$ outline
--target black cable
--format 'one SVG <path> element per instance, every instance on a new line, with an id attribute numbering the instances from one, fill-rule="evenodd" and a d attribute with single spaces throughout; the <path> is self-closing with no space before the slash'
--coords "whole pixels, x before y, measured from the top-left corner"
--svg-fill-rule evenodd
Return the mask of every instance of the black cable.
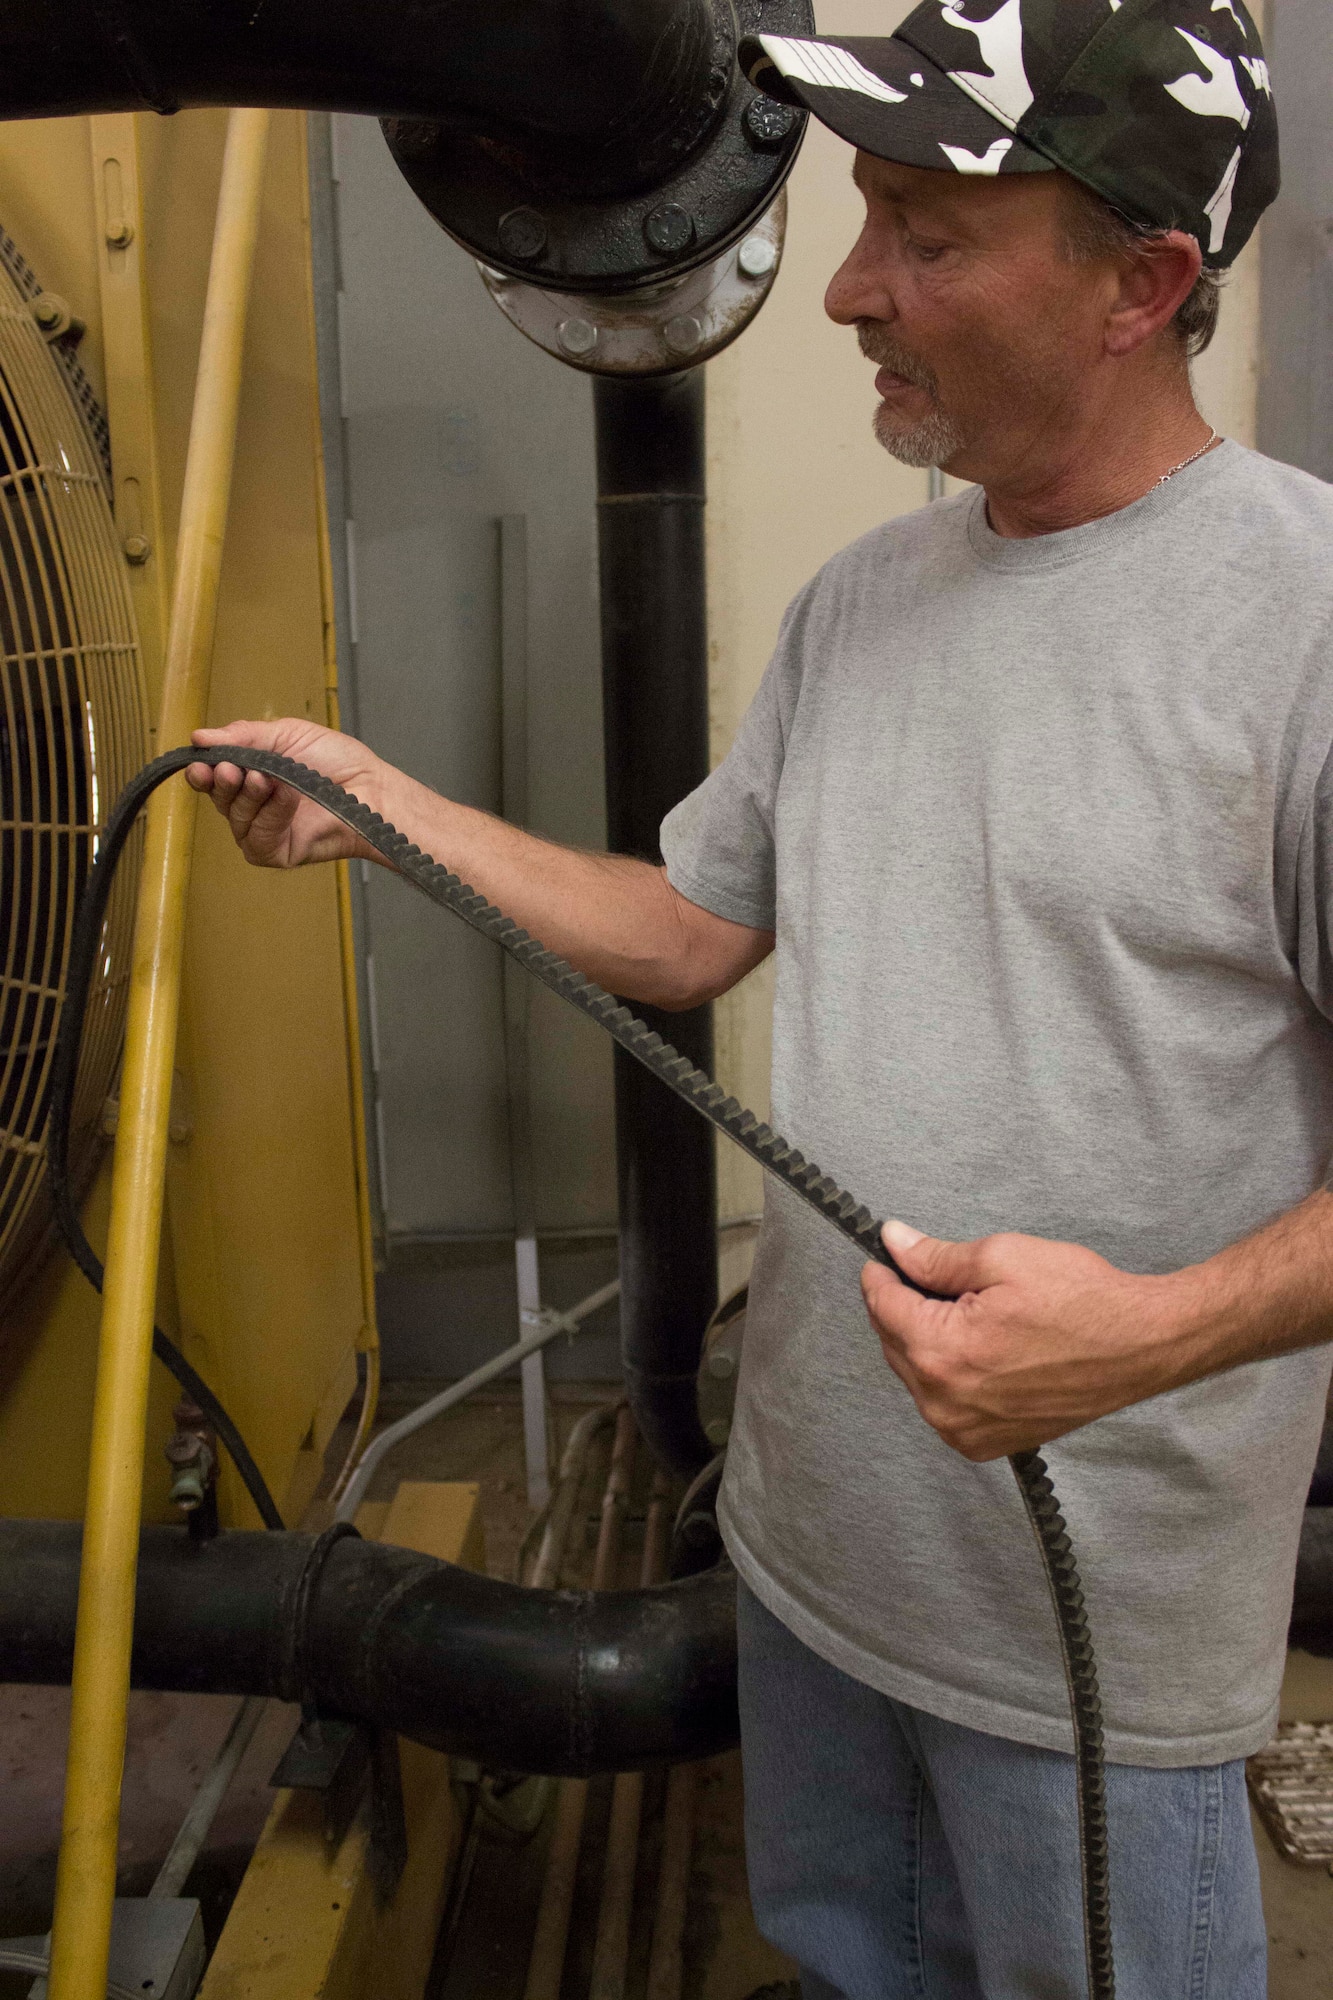
<path id="1" fill-rule="evenodd" d="M 84 1233 L 69 1176 L 69 1144 L 83 1028 L 100 945 L 106 909 L 115 868 L 152 785 L 137 793 L 137 778 L 114 808 L 80 898 L 72 933 L 64 999 L 53 1057 L 47 1147 L 49 1180 L 56 1223 L 76 1265 L 96 1291 L 102 1291 L 103 1266 Z M 154 1324 L 152 1350 L 202 1412 L 229 1455 L 267 1530 L 281 1531 L 286 1526 L 265 1481 L 238 1428 L 219 1399 L 166 1334 Z"/>
<path id="2" fill-rule="evenodd" d="M 874 1215 L 604 990 L 530 935 L 353 796 L 323 776 L 274 752 L 225 745 L 169 751 L 146 767 L 128 785 L 111 813 L 76 919 L 67 997 L 56 1054 L 51 1140 L 53 1186 L 59 1137 L 63 1177 L 77 1045 L 113 867 L 139 813 L 155 786 L 192 763 L 227 764 L 264 773 L 292 787 L 345 823 L 425 896 L 498 944 L 546 986 L 592 1019 L 667 1086 L 841 1231 L 868 1257 L 887 1265 L 914 1291 L 922 1291 L 889 1256 Z M 1037 1542 L 1057 1619 L 1073 1724 L 1089 2000 L 1113 2000 L 1114 1984 L 1109 1912 L 1109 1867 L 1101 1711 L 1093 1648 L 1072 1548 L 1043 1458 L 1033 1450 L 1009 1458 Z M 62 1183 L 65 1212 L 72 1214 L 66 1179 Z M 236 1458 L 235 1448 L 215 1420 L 215 1427 Z M 57 1133 L 56 1105 L 63 1114 L 63 1134 Z M 86 1251 L 76 1215 L 72 1224 Z"/>

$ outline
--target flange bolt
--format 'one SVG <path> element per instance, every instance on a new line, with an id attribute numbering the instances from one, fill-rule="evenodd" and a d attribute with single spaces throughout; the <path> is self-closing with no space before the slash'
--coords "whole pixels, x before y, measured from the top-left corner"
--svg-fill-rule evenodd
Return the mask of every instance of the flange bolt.
<path id="1" fill-rule="evenodd" d="M 583 317 L 574 317 L 559 322 L 557 329 L 557 335 L 561 349 L 571 356 L 582 357 L 592 352 L 598 341 L 598 328 Z"/>
<path id="2" fill-rule="evenodd" d="M 663 256 L 678 255 L 688 248 L 694 239 L 695 229 L 693 218 L 678 204 L 666 204 L 650 212 L 643 225 L 645 237 L 650 249 Z"/>
<path id="3" fill-rule="evenodd" d="M 500 219 L 497 232 L 500 246 L 506 255 L 521 261 L 529 261 L 539 257 L 546 246 L 548 234 L 546 219 L 534 209 L 522 207 L 510 211 Z"/>
<path id="4" fill-rule="evenodd" d="M 738 266 L 741 274 L 748 278 L 757 279 L 767 276 L 775 268 L 778 257 L 777 246 L 769 237 L 757 233 L 747 236 L 741 243 L 738 254 Z"/>
<path id="5" fill-rule="evenodd" d="M 743 129 L 750 144 L 758 150 L 773 150 L 779 148 L 789 136 L 796 122 L 797 114 L 793 107 L 763 96 L 757 96 L 747 106 L 742 119 Z"/>
<path id="6" fill-rule="evenodd" d="M 703 336 L 703 328 L 698 318 L 691 314 L 679 314 L 666 322 L 663 331 L 666 344 L 673 353 L 683 356 L 693 353 L 700 346 Z"/>

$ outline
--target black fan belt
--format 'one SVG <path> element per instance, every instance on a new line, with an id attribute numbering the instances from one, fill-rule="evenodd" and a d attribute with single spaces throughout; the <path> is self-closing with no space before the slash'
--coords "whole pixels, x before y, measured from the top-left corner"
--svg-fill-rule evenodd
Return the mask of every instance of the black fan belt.
<path id="1" fill-rule="evenodd" d="M 62 1228 L 86 1273 L 91 1259 L 99 1286 L 102 1272 L 72 1211 L 64 1167 L 79 1043 L 113 869 L 140 811 L 156 786 L 191 763 L 230 764 L 281 780 L 347 825 L 415 888 L 498 946 L 550 990 L 594 1021 L 645 1068 L 856 1245 L 863 1255 L 891 1267 L 913 1289 L 882 1243 L 879 1223 L 870 1211 L 606 991 L 548 948 L 360 801 L 324 776 L 272 751 L 224 745 L 171 750 L 150 763 L 126 786 L 108 821 L 78 909 L 54 1068 L 51 1125 L 52 1181 Z M 1055 1610 L 1073 1725 L 1089 2000 L 1113 2000 L 1114 1982 L 1111 1941 L 1103 1736 L 1095 1660 L 1075 1558 L 1045 1462 L 1037 1451 L 1026 1451 L 1009 1460 L 1034 1533 Z M 235 1459 L 238 1446 L 249 1466 L 237 1461 L 252 1495 L 262 1482 L 229 1418 L 191 1369 L 189 1385 Z M 159 1332 L 154 1347 L 181 1380 L 178 1354 Z M 277 1515 L 270 1499 L 260 1512 L 271 1525 Z"/>

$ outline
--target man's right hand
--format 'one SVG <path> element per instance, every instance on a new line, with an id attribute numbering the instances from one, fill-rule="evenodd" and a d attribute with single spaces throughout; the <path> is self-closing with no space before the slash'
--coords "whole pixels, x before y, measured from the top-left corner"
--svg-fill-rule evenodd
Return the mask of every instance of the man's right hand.
<path id="1" fill-rule="evenodd" d="M 246 859 L 258 867 L 291 868 L 311 862 L 348 858 L 380 858 L 341 821 L 291 788 L 259 772 L 224 763 L 214 767 L 202 763 L 186 767 L 186 779 L 195 790 L 210 794 Z M 308 721 L 286 718 L 273 721 L 237 721 L 222 727 L 195 730 L 192 741 L 202 747 L 224 744 L 273 751 L 298 761 L 336 782 L 374 810 L 382 810 L 388 768 L 359 741 Z"/>

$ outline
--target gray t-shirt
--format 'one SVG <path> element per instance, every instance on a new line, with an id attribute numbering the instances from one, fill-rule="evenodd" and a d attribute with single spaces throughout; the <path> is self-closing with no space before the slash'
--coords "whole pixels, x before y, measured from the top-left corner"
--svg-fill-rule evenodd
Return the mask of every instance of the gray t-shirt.
<path id="1" fill-rule="evenodd" d="M 1319 1187 L 1333 1151 L 1333 770 L 1333 488 L 1230 442 L 1111 518 L 1032 540 L 997 538 L 976 491 L 885 524 L 831 560 L 790 607 L 773 661 L 725 762 L 663 825 L 669 878 L 687 898 L 731 920 L 777 930 L 772 1122 L 867 1206 L 952 1240 L 1012 1229 L 1089 1245 L 1126 1270 L 1161 1273 L 1207 1257 Z M 769 1184 L 723 1497 L 724 1536 L 739 1571 L 761 1600 L 817 1653 L 855 1677 L 934 1714 L 1020 1741 L 1066 1749 L 1071 1742 L 1051 1605 L 1008 1464 L 970 1465 L 929 1431 L 883 1358 L 859 1300 L 857 1251 L 795 1198 Z M 1114 1760 L 1164 1766 L 1224 1761 L 1259 1748 L 1274 1726 L 1299 1522 L 1323 1415 L 1330 1355 L 1322 1348 L 1240 1368 L 1103 1419 L 1053 1445 L 1048 1454 L 1085 1583 Z"/>

